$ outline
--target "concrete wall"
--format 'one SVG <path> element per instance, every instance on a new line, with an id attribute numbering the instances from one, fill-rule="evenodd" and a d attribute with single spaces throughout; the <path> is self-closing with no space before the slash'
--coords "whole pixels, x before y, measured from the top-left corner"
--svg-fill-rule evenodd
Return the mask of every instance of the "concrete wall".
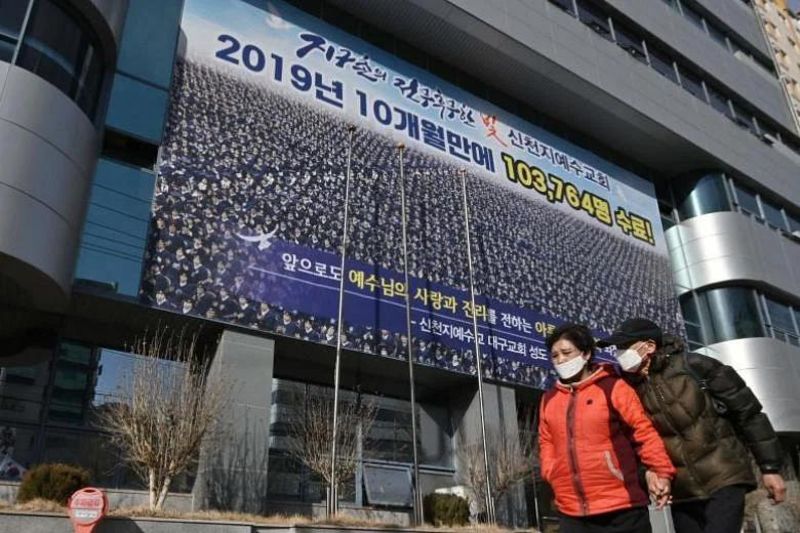
<path id="1" fill-rule="evenodd" d="M 107 518 L 94 530 L 98 533 L 372 533 L 383 530 L 376 527 L 349 527 L 318 525 L 261 525 L 236 522 L 213 522 L 197 520 L 179 520 L 136 518 Z M 0 523 L 3 531 L 18 531 L 28 533 L 72 533 L 73 529 L 67 517 L 54 515 L 40 515 L 0 512 Z M 431 533 L 439 530 L 420 528 L 409 529 L 390 525 L 384 530 L 400 533 L 406 532 Z"/>
<path id="2" fill-rule="evenodd" d="M 661 0 L 609 0 L 610 4 L 624 13 L 640 26 L 698 66 L 710 76 L 732 90 L 758 109 L 785 126 L 793 128 L 786 104 L 777 79 L 746 60 L 741 60 L 711 39 L 709 35 Z M 765 42 L 758 27 L 754 12 L 748 9 L 749 14 L 745 17 L 737 16 L 743 11 L 732 5 L 725 11 L 718 11 L 736 22 L 749 37 L 749 41 L 764 48 Z M 718 0 L 706 2 L 710 4 L 723 4 Z M 728 0 L 725 4 L 734 4 Z M 767 51 L 764 56 L 770 57 Z"/>
<path id="3" fill-rule="evenodd" d="M 211 367 L 209 380 L 213 385 L 221 382 L 228 393 L 226 405 L 222 417 L 223 439 L 212 446 L 207 446 L 203 453 L 194 489 L 197 507 L 232 510 L 256 513 L 263 513 L 267 502 L 267 474 L 269 450 L 269 432 L 274 353 L 274 341 L 231 331 L 224 331 Z"/>
<path id="4" fill-rule="evenodd" d="M 711 16 L 715 18 L 760 50 L 765 57 L 770 57 L 770 51 L 763 37 L 753 10 L 751 7 L 738 0 L 734 2 L 727 0 L 696 0 L 706 11 Z M 625 4 L 631 4 L 637 0 L 627 0 Z"/>
<path id="5" fill-rule="evenodd" d="M 504 435 L 508 438 L 516 438 L 519 434 L 514 390 L 508 387 L 483 383 L 485 426 L 490 466 L 492 459 L 492 448 L 498 442 L 498 438 Z M 477 445 L 481 444 L 480 417 L 480 403 L 477 387 L 473 390 L 462 390 L 451 394 L 451 408 L 455 430 L 455 448 L 465 445 Z M 496 505 L 497 518 L 500 523 L 514 525 L 527 525 L 527 515 L 523 486 L 511 492 Z M 457 453 L 456 458 L 456 479 L 463 466 Z"/>
<path id="6" fill-rule="evenodd" d="M 110 509 L 121 508 L 145 507 L 149 505 L 149 495 L 146 491 L 140 490 L 112 489 L 103 489 L 108 498 Z M 193 498 L 191 494 L 177 493 L 170 493 L 167 498 L 164 505 L 165 510 L 180 512 L 191 512 L 193 507 Z M 0 501 L 9 504 L 15 503 L 19 486 L 19 482 L 0 482 Z"/>
<path id="7" fill-rule="evenodd" d="M 337 5 L 495 87 L 581 134 L 669 178 L 702 167 L 720 168 L 768 188 L 787 202 L 800 207 L 800 181 L 796 180 L 798 159 L 775 147 L 768 146 L 646 65 L 632 58 L 626 51 L 595 34 L 590 28 L 545 0 L 521 1 L 491 0 L 402 0 L 377 4 L 368 0 L 332 0 Z M 659 0 L 616 0 L 614 5 L 693 60 L 787 129 L 795 128 L 776 79 L 771 80 L 733 56 Z M 743 26 L 745 15 L 732 10 L 731 18 L 741 18 Z"/>

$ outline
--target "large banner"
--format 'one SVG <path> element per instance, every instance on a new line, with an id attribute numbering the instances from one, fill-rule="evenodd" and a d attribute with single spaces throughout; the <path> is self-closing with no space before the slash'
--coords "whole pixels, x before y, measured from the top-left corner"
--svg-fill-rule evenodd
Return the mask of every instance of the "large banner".
<path id="1" fill-rule="evenodd" d="M 343 344 L 346 349 L 405 359 L 410 348 L 417 362 L 475 374 L 473 316 L 478 320 L 478 341 L 487 378 L 545 387 L 553 375 L 543 341 L 556 324 L 569 320 L 586 323 L 601 335 L 629 316 L 646 316 L 679 333 L 682 327 L 652 184 L 360 40 L 279 1 L 187 0 L 182 25 L 181 59 L 176 67 L 166 136 L 161 154 L 150 245 L 141 293 L 156 306 L 320 343 L 336 344 L 338 297 L 342 275 L 345 281 Z M 354 124 L 347 260 L 344 273 L 340 263 L 349 126 Z M 461 176 L 466 175 L 475 279 L 475 306 L 470 295 Z M 400 154 L 408 200 L 408 287 L 405 283 L 400 192 Z M 412 337 L 406 338 L 405 298 L 411 300 Z"/>

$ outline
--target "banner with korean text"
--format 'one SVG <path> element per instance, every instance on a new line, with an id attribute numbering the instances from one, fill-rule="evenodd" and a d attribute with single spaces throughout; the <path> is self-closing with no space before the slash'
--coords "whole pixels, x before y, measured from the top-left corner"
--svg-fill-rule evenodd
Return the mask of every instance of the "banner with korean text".
<path id="1" fill-rule="evenodd" d="M 473 317 L 477 315 L 479 343 L 487 377 L 544 388 L 553 377 L 543 340 L 557 323 L 581 321 L 601 335 L 628 316 L 647 316 L 675 332 L 683 331 L 653 189 L 651 183 L 312 16 L 279 1 L 186 0 L 165 140 L 162 148 L 142 297 L 159 307 L 334 346 L 340 277 L 345 276 L 343 343 L 345 349 L 403 359 L 410 349 L 417 362 L 466 373 L 475 373 Z M 345 273 L 341 272 L 340 257 L 349 126 L 354 124 L 349 232 Z M 403 145 L 405 185 L 408 193 L 409 287 L 404 284 L 398 143 Z M 461 177 L 466 172 L 475 275 L 476 305 L 472 307 L 469 289 Z M 406 336 L 405 306 L 407 294 L 412 304 L 412 338 Z"/>

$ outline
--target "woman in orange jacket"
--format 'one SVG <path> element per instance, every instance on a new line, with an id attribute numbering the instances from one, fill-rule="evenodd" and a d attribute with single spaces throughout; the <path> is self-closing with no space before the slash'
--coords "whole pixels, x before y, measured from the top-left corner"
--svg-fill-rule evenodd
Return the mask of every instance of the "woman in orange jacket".
<path id="1" fill-rule="evenodd" d="M 560 379 L 543 397 L 540 407 L 539 439 L 541 476 L 552 486 L 560 516 L 560 532 L 565 533 L 581 533 L 586 532 L 640 533 L 651 532 L 648 510 L 648 491 L 661 507 L 669 501 L 669 482 L 676 473 L 662 441 L 649 420 L 635 391 L 607 365 L 593 365 L 592 360 L 595 344 L 591 331 L 584 325 L 567 324 L 556 329 L 545 341 Z M 639 476 L 639 463 L 647 468 L 648 489 L 642 487 Z"/>

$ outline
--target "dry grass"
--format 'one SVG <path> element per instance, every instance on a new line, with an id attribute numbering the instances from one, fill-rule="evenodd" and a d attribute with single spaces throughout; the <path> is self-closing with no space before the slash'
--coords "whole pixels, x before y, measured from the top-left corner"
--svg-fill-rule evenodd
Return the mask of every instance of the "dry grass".
<path id="1" fill-rule="evenodd" d="M 10 503 L 0 501 L 0 510 L 5 511 L 35 513 L 48 513 L 67 514 L 67 508 L 56 502 L 37 498 L 24 503 Z"/>
<path id="2" fill-rule="evenodd" d="M 296 525 L 310 523 L 309 518 L 299 515 L 287 515 L 279 514 L 266 516 L 244 513 L 210 510 L 206 511 L 186 512 L 167 510 L 152 511 L 147 507 L 125 507 L 111 510 L 108 516 L 117 517 L 178 519 L 185 520 L 240 522 L 273 525 Z"/>
<path id="3" fill-rule="evenodd" d="M 324 525 L 358 528 L 393 530 L 402 529 L 402 526 L 375 519 L 367 519 L 341 514 L 331 519 L 322 518 L 313 520 L 305 516 L 277 514 L 266 516 L 244 513 L 217 511 L 180 512 L 168 510 L 152 511 L 147 507 L 127 507 L 112 509 L 107 515 L 111 517 L 152 518 L 217 522 L 233 522 L 269 525 L 301 526 Z M 0 511 L 27 513 L 53 513 L 67 515 L 67 508 L 55 502 L 41 499 L 37 499 L 21 504 L 12 504 L 0 501 Z M 481 525 L 474 525 L 459 527 L 437 527 L 426 525 L 415 529 L 427 531 L 434 531 L 464 533 L 492 533 L 527 532 L 536 533 L 534 529 L 511 529 Z"/>

